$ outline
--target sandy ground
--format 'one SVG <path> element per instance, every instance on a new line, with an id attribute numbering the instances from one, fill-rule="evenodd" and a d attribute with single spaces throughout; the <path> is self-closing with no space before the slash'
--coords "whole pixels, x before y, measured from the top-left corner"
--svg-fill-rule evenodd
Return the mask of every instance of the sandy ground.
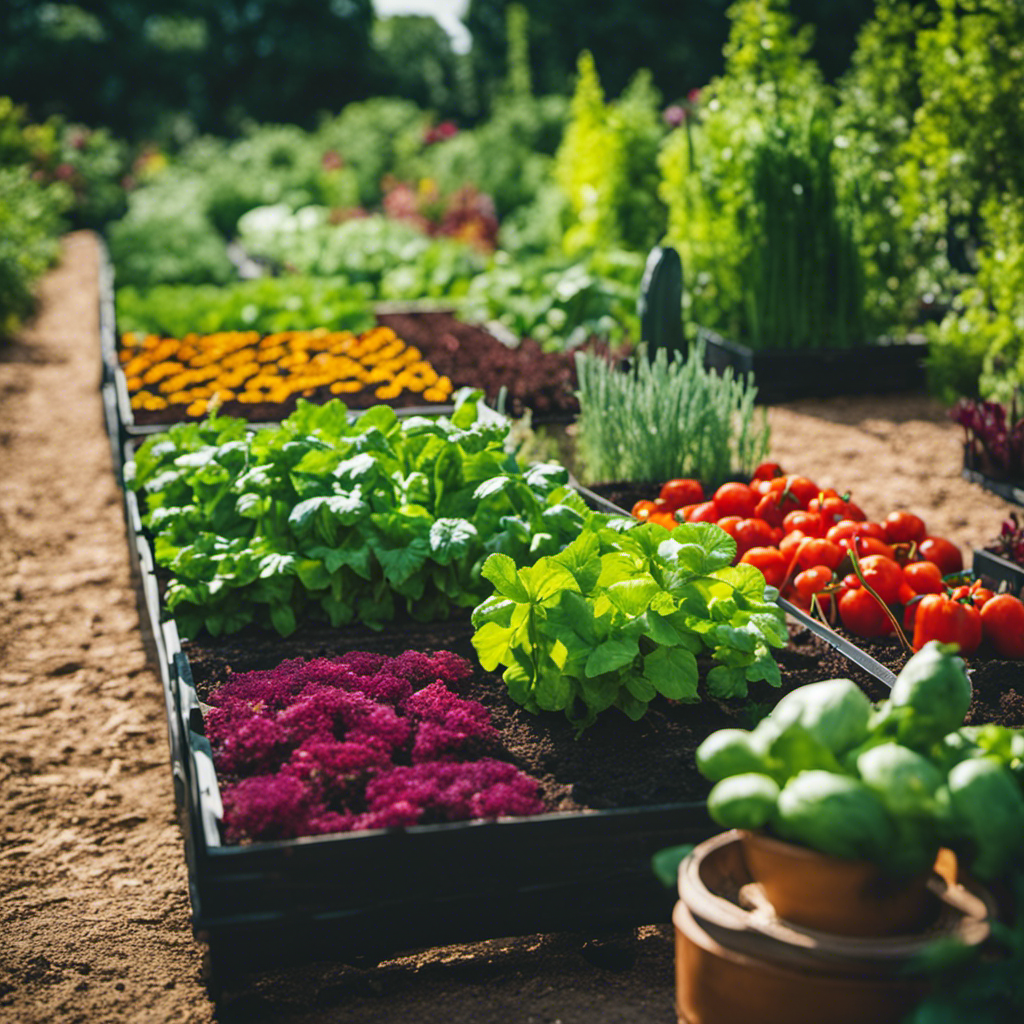
<path id="1" fill-rule="evenodd" d="M 218 1009 L 201 980 L 201 952 L 190 931 L 186 871 L 174 813 L 160 683 L 145 659 L 131 584 L 119 494 L 102 423 L 96 293 L 97 251 L 93 235 L 80 232 L 66 237 L 63 263 L 42 282 L 40 318 L 12 345 L 0 350 L 0 957 L 0 1022 L 143 1022 L 274 1021 L 283 1024 L 416 1020 L 420 1024 L 500 1021 L 504 1024 L 672 1023 L 672 934 L 667 922 L 642 929 L 631 946 L 595 952 L 586 935 L 535 936 L 414 953 L 371 968 L 321 965 L 258 979 Z M 905 507 L 921 513 L 932 531 L 969 548 L 993 537 L 1011 506 L 960 479 L 960 433 L 934 401 L 906 396 L 796 403 L 771 410 L 774 458 L 820 483 L 850 490 L 870 516 Z"/>

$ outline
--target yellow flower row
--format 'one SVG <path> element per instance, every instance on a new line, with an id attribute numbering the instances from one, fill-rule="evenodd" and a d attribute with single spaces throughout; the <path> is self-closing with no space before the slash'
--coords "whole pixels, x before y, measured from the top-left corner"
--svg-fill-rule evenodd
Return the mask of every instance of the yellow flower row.
<path id="1" fill-rule="evenodd" d="M 221 402 L 233 400 L 243 403 L 284 403 L 294 396 L 311 397 L 319 387 L 327 387 L 334 396 L 355 393 L 375 384 L 374 396 L 383 402 L 395 399 L 405 391 L 421 395 L 425 402 L 438 403 L 448 401 L 454 388 L 448 376 L 440 376 L 417 348 L 408 345 L 389 328 L 379 326 L 358 336 L 349 331 L 289 331 L 263 336 L 253 331 L 222 332 L 208 335 L 187 334 L 183 339 L 124 333 L 119 358 L 126 377 L 132 408 L 158 412 L 172 405 L 185 405 L 188 416 L 202 416 L 215 396 Z"/>

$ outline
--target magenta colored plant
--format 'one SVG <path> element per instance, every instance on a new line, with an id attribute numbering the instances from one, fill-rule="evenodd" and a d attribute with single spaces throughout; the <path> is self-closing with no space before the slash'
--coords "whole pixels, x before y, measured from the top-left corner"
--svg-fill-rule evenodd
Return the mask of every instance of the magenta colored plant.
<path id="1" fill-rule="evenodd" d="M 355 651 L 341 658 L 291 659 L 270 670 L 239 673 L 209 695 L 205 726 L 218 772 L 223 776 L 224 835 L 227 842 L 267 840 L 480 817 L 531 814 L 544 810 L 536 781 L 496 756 L 501 754 L 500 738 L 485 707 L 451 691 L 472 676 L 471 664 L 449 652 L 426 653 L 409 651 L 394 657 Z"/>
<path id="2" fill-rule="evenodd" d="M 381 774 L 367 786 L 367 814 L 363 820 L 363 827 L 385 827 L 387 823 L 410 824 L 409 818 L 415 810 L 417 824 L 542 813 L 544 809 L 536 781 L 507 762 L 485 758 L 474 762 L 433 762 L 409 766 L 399 766 Z"/>
<path id="3" fill-rule="evenodd" d="M 360 797 L 367 781 L 375 771 L 388 767 L 390 763 L 389 755 L 379 745 L 342 741 L 317 735 L 307 740 L 293 752 L 282 771 L 301 780 L 321 801 L 334 808 L 347 807 Z"/>
<path id="4" fill-rule="evenodd" d="M 222 793 L 225 837 L 229 842 L 248 840 L 269 840 L 290 838 L 306 833 L 311 812 L 322 812 L 322 808 L 315 807 L 310 789 L 297 778 L 290 775 L 279 774 L 254 776 L 224 788 Z"/>
<path id="5" fill-rule="evenodd" d="M 412 761 L 416 763 L 446 759 L 478 757 L 495 752 L 499 741 L 498 731 L 491 725 L 489 711 L 477 702 L 465 700 L 453 694 L 441 682 L 435 682 L 412 695 L 404 704 L 404 712 L 418 720 L 412 751 Z"/>
<path id="6" fill-rule="evenodd" d="M 970 399 L 960 399 L 950 412 L 951 418 L 964 427 L 968 465 L 991 476 L 1024 479 L 1024 419 L 1017 419 L 1016 403 L 1009 409 L 1000 403 Z"/>
<path id="7" fill-rule="evenodd" d="M 1000 534 L 996 541 L 985 546 L 985 550 L 1024 567 L 1024 525 L 1017 513 L 1011 512 L 1009 518 L 1003 522 Z"/>

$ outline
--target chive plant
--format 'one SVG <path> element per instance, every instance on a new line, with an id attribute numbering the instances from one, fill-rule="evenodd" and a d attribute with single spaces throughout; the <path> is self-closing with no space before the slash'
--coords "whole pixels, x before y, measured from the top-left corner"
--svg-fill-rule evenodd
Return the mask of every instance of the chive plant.
<path id="1" fill-rule="evenodd" d="M 748 474 L 768 455 L 769 429 L 765 409 L 755 416 L 756 386 L 728 370 L 722 375 L 704 368 L 704 344 L 694 344 L 686 357 L 660 349 L 651 360 L 642 344 L 631 359 L 619 365 L 587 351 L 576 355 L 580 412 L 577 425 L 579 453 L 589 481 L 662 481 L 678 477 L 692 477 L 714 486 L 737 474 Z"/>

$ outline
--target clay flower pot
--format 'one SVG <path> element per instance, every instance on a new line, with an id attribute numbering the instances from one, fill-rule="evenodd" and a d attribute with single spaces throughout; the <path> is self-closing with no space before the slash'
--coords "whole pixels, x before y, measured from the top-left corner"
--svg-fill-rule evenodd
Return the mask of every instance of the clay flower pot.
<path id="1" fill-rule="evenodd" d="M 679 867 L 679 899 L 673 912 L 676 940 L 676 1001 L 679 1024 L 820 1024 L 826 1018 L 830 1024 L 899 1024 L 928 989 L 928 978 L 915 967 L 920 952 L 937 939 L 953 937 L 972 947 L 987 939 L 995 905 L 981 886 L 957 884 L 943 873 L 931 875 L 926 890 L 926 925 L 911 934 L 874 937 L 835 935 L 796 925 L 780 918 L 748 871 L 740 832 L 731 830 L 698 845 Z"/>
<path id="2" fill-rule="evenodd" d="M 862 936 L 887 936 L 912 932 L 927 922 L 928 911 L 933 909 L 928 886 L 933 873 L 930 868 L 910 877 L 891 877 L 875 862 L 837 858 L 757 832 L 743 831 L 740 835 L 744 855 L 751 878 L 760 885 L 766 899 L 780 918 L 790 923 L 837 935 Z"/>

